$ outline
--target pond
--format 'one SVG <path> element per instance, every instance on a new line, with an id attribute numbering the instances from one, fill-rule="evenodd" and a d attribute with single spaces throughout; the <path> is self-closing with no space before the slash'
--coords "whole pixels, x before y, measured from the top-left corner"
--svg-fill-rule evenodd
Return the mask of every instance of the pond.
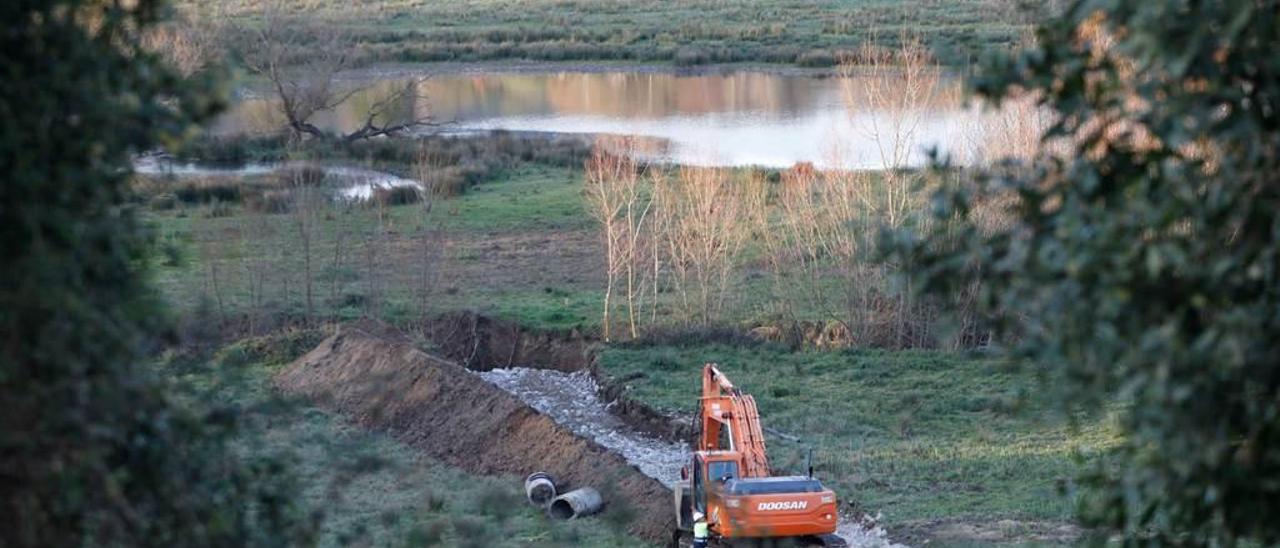
<path id="1" fill-rule="evenodd" d="M 957 163 L 972 163 L 982 156 L 989 140 L 1009 138 L 1009 117 L 965 105 L 958 79 L 941 74 L 889 71 L 836 77 L 749 71 L 703 74 L 644 71 L 514 72 L 457 72 L 430 76 L 417 84 L 419 98 L 397 103 L 391 118 L 402 119 L 428 114 L 443 126 L 425 130 L 463 133 L 488 130 L 631 135 L 653 138 L 666 145 L 649 153 L 652 159 L 695 165 L 788 167 L 798 162 L 811 162 L 818 166 L 874 169 L 923 165 L 931 148 L 950 154 Z M 345 84 L 366 88 L 333 112 L 322 113 L 313 120 L 324 129 L 350 131 L 362 125 L 371 107 L 401 88 L 414 76 L 404 71 L 372 72 Z M 270 97 L 259 96 L 242 100 L 216 123 L 215 130 L 222 134 L 273 130 L 283 125 Z"/>
<path id="2" fill-rule="evenodd" d="M 371 199 L 378 189 L 386 190 L 402 187 L 422 188 L 422 184 L 416 180 L 381 171 L 357 166 L 320 164 L 307 162 L 251 163 L 233 167 L 210 166 L 174 161 L 166 157 L 151 155 L 135 159 L 133 167 L 135 174 L 178 178 L 185 177 L 238 177 L 273 174 L 285 169 L 308 167 L 322 171 L 326 180 L 334 186 L 334 198 L 345 201 L 363 201 Z"/>

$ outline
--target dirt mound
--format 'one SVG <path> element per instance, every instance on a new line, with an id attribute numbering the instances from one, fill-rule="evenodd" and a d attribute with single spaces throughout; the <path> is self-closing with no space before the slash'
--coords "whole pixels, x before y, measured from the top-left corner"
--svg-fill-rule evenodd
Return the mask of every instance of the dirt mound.
<path id="1" fill-rule="evenodd" d="M 287 394 L 304 397 L 348 416 L 361 425 L 389 433 L 443 461 L 474 473 L 524 476 L 534 471 L 546 471 L 565 487 L 593 486 L 605 494 L 606 511 L 632 516 L 630 532 L 653 542 L 668 539 L 672 518 L 669 489 L 595 443 L 577 436 L 506 392 L 456 364 L 424 353 L 393 329 L 377 322 L 363 321 L 345 326 L 279 373 L 275 379 L 277 387 Z"/>
<path id="2" fill-rule="evenodd" d="M 466 312 L 442 315 L 431 322 L 422 333 L 438 348 L 442 356 L 472 370 L 481 371 L 519 366 L 572 372 L 588 368 L 594 358 L 593 341 L 578 331 L 564 333 L 523 328 L 518 323 Z"/>

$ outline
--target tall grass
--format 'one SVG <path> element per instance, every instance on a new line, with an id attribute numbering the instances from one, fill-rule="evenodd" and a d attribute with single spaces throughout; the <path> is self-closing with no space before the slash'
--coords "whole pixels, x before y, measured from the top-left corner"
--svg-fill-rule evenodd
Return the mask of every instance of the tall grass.
<path id="1" fill-rule="evenodd" d="M 967 65 L 986 48 L 1007 46 L 1019 39 L 1033 22 L 1057 11 L 1056 2 L 1038 4 L 1025 13 L 1014 0 L 984 0 L 875 2 L 871 0 L 844 2 L 800 1 L 697 0 L 675 3 L 647 0 L 620 3 L 465 0 L 454 2 L 422 2 L 415 0 L 390 0 L 353 10 L 353 4 L 333 1 L 285 0 L 284 11 L 350 29 L 360 44 L 361 62 L 483 61 L 509 59 L 553 61 L 629 61 L 672 62 L 682 67 L 710 63 L 756 62 L 828 66 L 839 63 L 842 52 L 853 51 L 876 33 L 893 38 L 903 31 L 918 32 L 931 50 L 947 65 Z M 227 20 L 254 17 L 272 2 L 240 0 L 224 4 Z M 207 7 L 210 0 L 183 0 L 186 8 Z"/>

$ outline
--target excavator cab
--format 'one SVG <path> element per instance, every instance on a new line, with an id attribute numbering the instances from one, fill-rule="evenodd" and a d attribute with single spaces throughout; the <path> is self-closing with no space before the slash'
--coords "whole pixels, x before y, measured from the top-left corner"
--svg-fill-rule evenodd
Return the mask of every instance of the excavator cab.
<path id="1" fill-rule="evenodd" d="M 681 480 L 674 488 L 678 538 L 681 530 L 691 530 L 694 511 L 705 516 L 713 536 L 725 539 L 756 539 L 786 537 L 809 539 L 826 546 L 840 546 L 844 543 L 834 534 L 838 526 L 836 495 L 811 476 L 775 476 L 771 474 L 754 399 L 734 387 L 712 363 L 704 367 L 702 398 L 699 402 L 699 434 L 691 462 L 681 472 Z"/>
<path id="2" fill-rule="evenodd" d="M 708 458 L 702 454 L 694 454 L 691 475 L 687 466 L 682 471 L 682 475 L 688 480 L 690 493 L 689 509 L 698 511 L 706 515 L 708 492 L 713 493 L 719 491 L 719 487 L 737 478 L 739 468 L 736 455 L 731 454 L 715 456 Z"/>

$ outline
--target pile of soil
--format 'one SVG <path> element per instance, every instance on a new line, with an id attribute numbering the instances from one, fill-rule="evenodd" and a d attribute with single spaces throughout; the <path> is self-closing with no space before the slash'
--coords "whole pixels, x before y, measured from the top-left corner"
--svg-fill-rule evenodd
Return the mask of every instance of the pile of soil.
<path id="1" fill-rule="evenodd" d="M 286 394 L 306 398 L 345 415 L 364 427 L 385 431 L 447 463 L 477 474 L 510 474 L 522 477 L 537 470 L 549 473 L 564 487 L 594 486 L 605 496 L 607 511 L 631 516 L 630 533 L 654 542 L 666 540 L 673 525 L 670 490 L 598 444 L 578 436 L 501 389 L 489 383 L 459 365 L 425 353 L 395 329 L 375 321 L 365 320 L 347 325 L 280 372 L 274 382 Z"/>

